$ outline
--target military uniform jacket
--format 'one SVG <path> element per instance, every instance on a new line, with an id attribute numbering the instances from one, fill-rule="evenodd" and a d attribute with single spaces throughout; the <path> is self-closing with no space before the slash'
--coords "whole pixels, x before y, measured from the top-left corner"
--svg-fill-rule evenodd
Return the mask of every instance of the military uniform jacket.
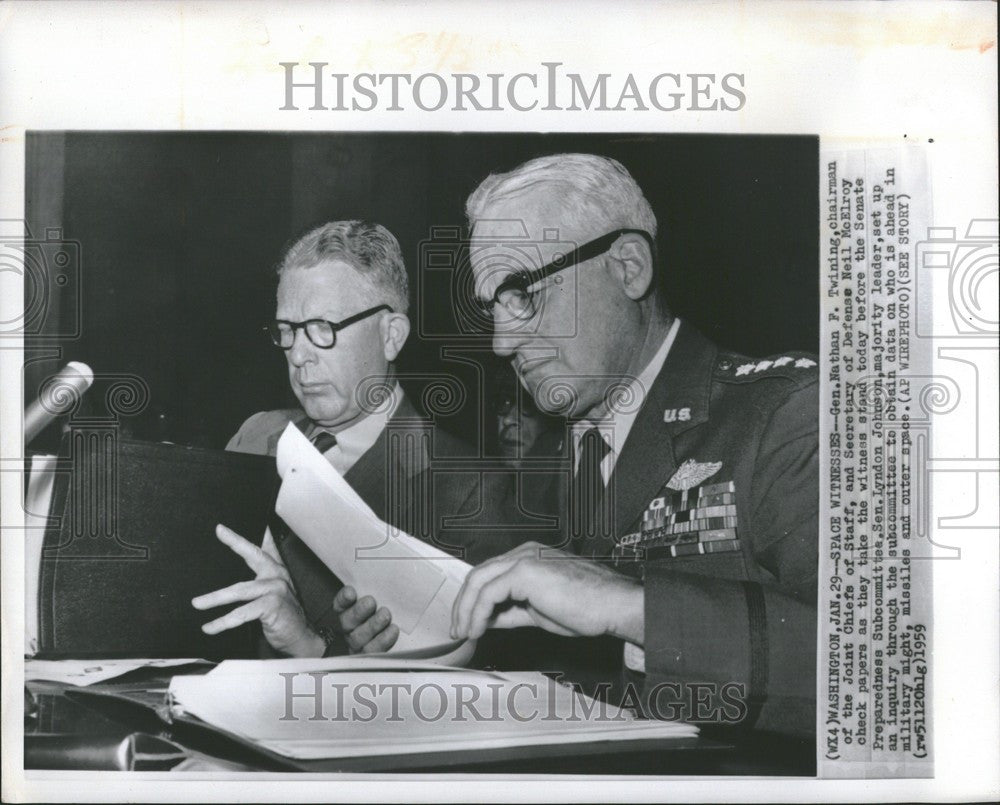
<path id="1" fill-rule="evenodd" d="M 818 493 L 818 371 L 814 356 L 788 352 L 760 360 L 722 351 L 683 321 L 673 346 L 632 427 L 605 490 L 613 536 L 600 548 L 580 552 L 605 558 L 616 570 L 644 580 L 645 628 L 644 650 L 624 646 L 625 677 L 644 689 L 642 706 L 651 714 L 709 723 L 737 724 L 791 734 L 814 735 L 817 607 Z"/>
<path id="2" fill-rule="evenodd" d="M 420 538 L 453 555 L 474 564 L 501 553 L 532 537 L 531 531 L 523 532 L 511 520 L 510 484 L 500 475 L 461 469 L 461 457 L 469 458 L 469 448 L 461 441 L 421 417 L 405 396 L 378 438 L 345 475 L 345 479 L 377 515 L 391 525 Z M 272 529 L 279 550 L 311 627 L 331 641 L 338 631 L 331 601 L 343 584 L 296 535 L 280 524 Z M 299 408 L 256 413 L 247 420 L 229 442 L 227 449 L 241 452 L 275 455 L 279 438 L 290 421 L 304 430 L 311 422 Z M 460 466 L 443 468 L 448 461 Z"/>

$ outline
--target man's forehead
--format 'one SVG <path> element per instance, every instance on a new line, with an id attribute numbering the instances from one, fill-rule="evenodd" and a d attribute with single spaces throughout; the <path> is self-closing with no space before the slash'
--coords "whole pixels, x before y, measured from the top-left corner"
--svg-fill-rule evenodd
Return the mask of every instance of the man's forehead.
<path id="1" fill-rule="evenodd" d="M 284 270 L 282 277 L 302 277 L 304 272 L 312 272 L 314 276 L 319 277 L 331 276 L 338 279 L 352 279 L 360 274 L 346 259 L 336 256 L 332 256 L 291 264 Z"/>
<path id="2" fill-rule="evenodd" d="M 567 226 L 567 211 L 565 198 L 553 188 L 535 187 L 496 201 L 485 208 L 477 218 L 472 234 L 473 238 L 529 238 L 542 239 L 545 230 L 564 230 Z"/>
<path id="3" fill-rule="evenodd" d="M 554 222 L 551 226 L 528 221 L 522 218 L 516 219 L 482 219 L 475 224 L 469 239 L 469 250 L 474 265 L 505 253 L 535 254 L 548 259 L 554 254 L 566 252 L 574 243 L 571 233 L 573 229 Z"/>
<path id="4" fill-rule="evenodd" d="M 317 263 L 289 267 L 282 274 L 279 280 L 277 292 L 278 303 L 302 303 L 313 309 L 323 309 L 336 310 L 345 305 L 351 306 L 367 289 L 366 279 L 352 266 L 343 260 L 334 258 L 323 260 Z"/>
<path id="5" fill-rule="evenodd" d="M 523 219 L 503 220 L 490 219 L 477 222 L 470 236 L 471 248 L 478 250 L 495 246 L 516 246 L 528 243 L 558 243 L 564 241 L 567 228 L 557 224 L 549 225 L 533 225 Z"/>
<path id="6" fill-rule="evenodd" d="M 321 293 L 326 289 L 341 295 L 368 283 L 367 278 L 346 260 L 338 257 L 331 257 L 316 261 L 290 266 L 284 270 L 279 281 L 279 287 L 283 284 L 289 286 L 302 287 L 307 286 Z"/>

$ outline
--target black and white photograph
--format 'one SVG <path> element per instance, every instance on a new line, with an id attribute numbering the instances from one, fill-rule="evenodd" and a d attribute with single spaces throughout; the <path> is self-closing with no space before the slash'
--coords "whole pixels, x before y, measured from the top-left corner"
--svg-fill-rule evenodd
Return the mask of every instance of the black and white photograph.
<path id="1" fill-rule="evenodd" d="M 46 235 L 35 251 L 42 270 L 27 283 L 26 404 L 48 414 L 27 446 L 35 477 L 47 477 L 49 527 L 36 549 L 37 621 L 25 624 L 36 660 L 117 661 L 132 688 L 185 674 L 192 693 L 170 693 L 205 735 L 169 741 L 166 759 L 135 750 L 130 762 L 228 769 L 238 741 L 240 767 L 316 770 L 430 769 L 661 774 L 814 774 L 818 463 L 817 262 L 818 138 L 765 136 L 31 132 L 27 145 L 27 227 Z M 25 733 L 25 763 L 34 768 L 74 768 L 79 754 L 53 754 L 54 733 L 96 763 L 122 763 L 121 741 L 141 732 L 158 710 L 147 694 L 129 699 L 117 676 L 69 695 L 42 672 L 27 688 L 40 721 Z M 247 685 L 217 687 L 212 662 L 258 659 Z M 343 657 L 319 684 L 324 665 L 269 665 L 268 660 Z M 426 670 L 426 660 L 465 670 L 457 680 Z M 378 743 L 378 759 L 358 755 L 349 738 Z M 536 674 L 520 696 L 507 672 Z M 368 694 L 415 673 L 387 698 Z M 134 668 L 152 657 L 183 661 L 151 669 Z M 119 723 L 123 697 L 139 712 Z"/>

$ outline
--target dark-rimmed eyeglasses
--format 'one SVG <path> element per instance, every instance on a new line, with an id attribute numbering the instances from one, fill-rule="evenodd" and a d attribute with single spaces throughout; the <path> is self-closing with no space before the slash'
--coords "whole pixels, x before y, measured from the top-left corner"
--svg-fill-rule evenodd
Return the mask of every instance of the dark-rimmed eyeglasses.
<path id="1" fill-rule="evenodd" d="M 518 271 L 510 275 L 501 282 L 489 300 L 477 300 L 485 315 L 492 316 L 495 306 L 499 304 L 514 318 L 524 320 L 529 319 L 537 313 L 538 308 L 536 300 L 539 292 L 528 290 L 534 285 L 556 273 L 604 254 L 622 236 L 628 234 L 639 235 L 646 240 L 655 259 L 655 242 L 652 236 L 644 230 L 627 228 L 620 228 L 581 245 L 567 253 L 557 255 L 551 262 L 536 269 Z"/>
<path id="2" fill-rule="evenodd" d="M 384 310 L 393 312 L 392 306 L 381 304 L 353 315 L 339 322 L 317 319 L 296 322 L 285 320 L 276 320 L 263 327 L 274 345 L 284 350 L 290 350 L 294 344 L 296 331 L 303 328 L 311 344 L 323 349 L 329 349 L 335 346 L 338 331 Z"/>

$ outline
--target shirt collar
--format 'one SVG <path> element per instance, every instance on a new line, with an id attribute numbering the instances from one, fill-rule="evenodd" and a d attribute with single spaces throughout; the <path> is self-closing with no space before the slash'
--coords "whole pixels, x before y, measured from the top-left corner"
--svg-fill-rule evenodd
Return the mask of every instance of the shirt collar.
<path id="1" fill-rule="evenodd" d="M 378 410 L 365 416 L 350 426 L 335 434 L 337 442 L 325 455 L 342 474 L 347 472 L 361 456 L 365 454 L 375 443 L 396 411 L 402 398 L 402 390 L 398 382 L 394 386 L 389 404 L 382 410 Z M 308 430 L 307 437 L 311 439 L 318 433 L 326 429 L 313 423 Z"/>
<path id="2" fill-rule="evenodd" d="M 680 319 L 675 318 L 655 355 L 638 376 L 630 379 L 618 395 L 619 399 L 630 402 L 620 405 L 621 409 L 602 421 L 581 420 L 572 424 L 574 456 L 578 454 L 579 444 L 584 432 L 596 426 L 611 448 L 609 455 L 612 464 L 619 454 L 655 380 L 662 370 L 680 327 Z"/>

